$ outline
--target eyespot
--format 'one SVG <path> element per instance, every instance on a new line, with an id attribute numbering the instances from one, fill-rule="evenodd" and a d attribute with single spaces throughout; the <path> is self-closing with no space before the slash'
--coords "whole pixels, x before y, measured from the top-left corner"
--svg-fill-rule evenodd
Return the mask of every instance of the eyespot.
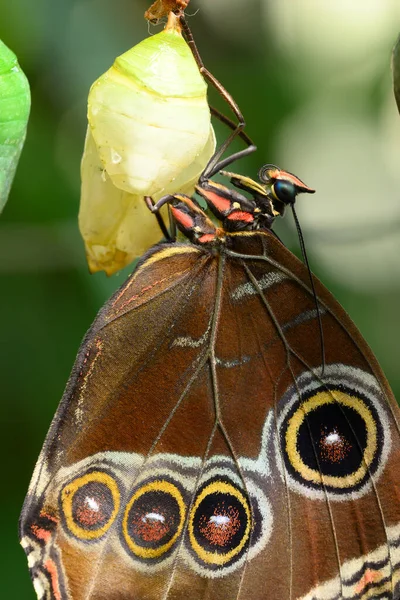
<path id="1" fill-rule="evenodd" d="M 284 445 L 289 464 L 295 473 L 310 484 L 321 485 L 337 490 L 355 487 L 365 480 L 377 451 L 377 423 L 365 401 L 339 389 L 321 390 L 299 404 L 286 423 Z"/>
<path id="2" fill-rule="evenodd" d="M 70 533 L 82 540 L 90 541 L 99 539 L 106 533 L 114 521 L 118 513 L 120 505 L 120 493 L 116 481 L 107 473 L 100 471 L 92 471 L 80 477 L 76 478 L 63 487 L 60 497 L 60 502 L 63 519 Z"/>
<path id="3" fill-rule="evenodd" d="M 182 492 L 175 483 L 164 479 L 158 479 L 146 482 L 134 492 L 126 507 L 122 524 L 122 533 L 127 549 L 137 558 L 145 560 L 155 560 L 163 558 L 175 545 L 182 532 L 186 514 L 186 507 Z"/>
<path id="4" fill-rule="evenodd" d="M 278 180 L 272 185 L 271 190 L 276 199 L 285 204 L 294 204 L 297 192 L 296 187 L 292 182 L 283 180 Z"/>
<path id="5" fill-rule="evenodd" d="M 341 383 L 332 381 L 323 385 L 309 384 L 303 387 L 301 377 L 298 383 L 299 393 L 293 389 L 286 395 L 293 394 L 292 400 L 281 417 L 280 432 L 280 443 L 289 481 L 300 491 L 307 494 L 313 490 L 320 494 L 328 493 L 339 496 L 361 491 L 370 483 L 371 477 L 381 465 L 389 443 L 384 431 L 385 414 L 376 398 L 371 392 L 371 384 L 365 386 L 366 378 L 374 379 L 368 374 L 364 374 L 364 389 L 354 383 L 354 379 L 345 383 L 342 366 Z"/>
<path id="6" fill-rule="evenodd" d="M 249 543 L 252 524 L 250 505 L 244 493 L 228 480 L 215 478 L 202 486 L 196 496 L 189 516 L 188 533 L 191 548 L 197 560 L 209 568 L 219 568 L 233 563 L 242 555 Z"/>

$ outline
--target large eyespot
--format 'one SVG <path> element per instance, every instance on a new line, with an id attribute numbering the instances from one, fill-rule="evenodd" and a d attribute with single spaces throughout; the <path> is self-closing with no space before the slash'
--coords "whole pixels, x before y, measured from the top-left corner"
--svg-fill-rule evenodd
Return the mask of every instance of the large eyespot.
<path id="1" fill-rule="evenodd" d="M 332 377 L 327 376 L 328 381 L 324 386 L 320 382 L 303 386 L 300 378 L 297 388 L 290 391 L 293 397 L 285 411 L 280 426 L 280 441 L 284 460 L 289 478 L 299 490 L 316 490 L 323 494 L 328 493 L 339 495 L 357 492 L 370 483 L 371 477 L 382 463 L 382 453 L 387 453 L 388 442 L 385 438 L 383 425 L 385 415 L 376 399 L 371 392 L 371 385 L 365 385 L 366 378 L 373 380 L 372 376 L 364 374 L 364 389 L 354 384 L 354 380 L 344 381 L 342 365 L 341 383 L 332 381 Z"/>
<path id="2" fill-rule="evenodd" d="M 271 191 L 276 199 L 285 204 L 292 204 L 295 202 L 297 191 L 296 186 L 292 182 L 284 180 L 277 180 L 271 187 Z"/>
<path id="3" fill-rule="evenodd" d="M 82 540 L 90 541 L 99 539 L 106 533 L 114 521 L 118 513 L 120 505 L 120 493 L 116 481 L 107 473 L 100 471 L 93 471 L 74 479 L 63 487 L 61 492 L 60 501 L 63 519 L 70 533 Z"/>
<path id="4" fill-rule="evenodd" d="M 217 569 L 231 564 L 241 556 L 248 545 L 252 526 L 251 511 L 248 500 L 243 492 L 228 480 L 216 478 L 202 485 L 197 494 L 190 512 L 188 530 L 190 545 L 196 558 L 205 566 L 212 569 Z"/>
<path id="5" fill-rule="evenodd" d="M 136 558 L 147 560 L 155 560 L 163 558 L 173 547 L 182 533 L 186 512 L 186 505 L 181 491 L 174 482 L 163 479 L 155 479 L 141 485 L 133 494 L 128 503 L 123 517 L 122 528 L 123 538 L 128 549 Z"/>

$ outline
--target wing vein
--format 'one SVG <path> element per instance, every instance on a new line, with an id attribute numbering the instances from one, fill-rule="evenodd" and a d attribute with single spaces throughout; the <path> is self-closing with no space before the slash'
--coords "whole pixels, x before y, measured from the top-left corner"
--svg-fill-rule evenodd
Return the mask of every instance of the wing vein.
<path id="1" fill-rule="evenodd" d="M 300 361 L 326 390 L 331 396 L 347 423 L 362 457 L 362 461 L 369 475 L 369 477 L 376 501 L 388 551 L 388 557 L 392 574 L 393 572 L 393 565 L 391 547 L 388 536 L 387 527 L 374 476 L 365 460 L 361 445 L 354 429 L 342 407 L 337 401 L 332 391 L 327 384 L 316 371 L 307 364 L 289 345 L 268 301 L 259 285 L 257 280 L 250 270 L 248 266 L 244 264 L 245 269 L 248 274 L 251 281 L 257 290 L 278 332 L 287 353 L 290 353 Z M 341 564 L 337 538 L 334 523 L 332 510 L 330 504 L 329 497 L 323 477 L 321 477 L 328 508 L 333 536 L 337 553 L 339 572 L 341 572 Z M 315 444 L 311 431 L 308 418 L 306 418 L 307 425 L 310 437 L 313 447 L 313 452 L 319 469 L 322 474 Z M 301 393 L 298 387 L 294 373 L 290 365 L 290 357 L 288 360 L 288 367 L 299 397 L 301 400 Z M 341 575 L 341 590 L 343 595 L 343 584 Z M 339 324 L 341 325 L 340 321 L 329 311 Z M 303 286 L 309 293 L 311 293 L 307 286 Z M 346 328 L 342 326 L 348 335 L 350 335 Z M 393 578 L 391 583 L 393 592 Z M 270 263 L 275 262 L 268 259 Z M 282 267 L 281 270 L 286 271 Z"/>
<path id="2" fill-rule="evenodd" d="M 309 368 L 306 363 L 293 351 L 288 343 L 277 319 L 263 291 L 260 287 L 256 278 L 247 265 L 243 262 L 244 268 L 250 280 L 257 290 L 266 309 L 273 323 L 284 346 L 286 354 L 287 366 L 291 375 L 294 384 L 296 388 L 299 399 L 302 398 L 291 363 L 290 354 L 292 354 L 301 360 L 302 363 Z M 335 527 L 334 524 L 332 511 L 327 490 L 322 478 L 324 493 L 328 511 L 337 560 L 340 577 L 341 592 L 343 596 L 343 580 L 341 572 L 341 563 L 339 550 Z M 322 473 L 316 449 L 308 421 L 306 416 L 307 427 L 309 428 L 310 438 L 312 442 L 313 450 L 318 467 L 321 473 Z M 292 587 L 293 583 L 291 581 L 290 591 L 291 595 L 289 600 L 292 600 L 292 595 L 293 591 Z"/>
<path id="3" fill-rule="evenodd" d="M 287 276 L 294 281 L 312 297 L 312 292 L 309 286 L 308 286 L 289 269 L 286 268 L 268 256 L 264 255 L 248 255 L 235 252 L 230 250 L 226 250 L 226 254 L 231 257 L 248 261 L 251 260 L 266 262 Z M 381 377 L 377 376 L 376 370 L 360 347 L 359 343 L 353 337 L 347 328 L 323 300 L 317 294 L 316 299 L 318 302 L 352 340 L 352 341 L 359 352 L 364 358 L 375 377 L 384 395 L 387 397 L 387 393 L 381 383 Z M 400 437 L 400 423 L 397 418 L 391 402 L 388 401 L 387 403 L 393 420 Z"/>

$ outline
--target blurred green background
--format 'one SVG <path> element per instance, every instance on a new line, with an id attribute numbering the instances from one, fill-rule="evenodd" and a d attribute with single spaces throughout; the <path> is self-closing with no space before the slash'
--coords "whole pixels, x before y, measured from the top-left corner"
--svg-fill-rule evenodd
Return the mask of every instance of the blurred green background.
<path id="1" fill-rule="evenodd" d="M 191 0 L 190 23 L 207 67 L 221 80 L 240 105 L 248 122 L 248 130 L 260 150 L 234 168 L 255 177 L 261 163 L 274 162 L 293 172 L 318 190 L 314 197 L 301 197 L 297 204 L 312 267 L 349 312 L 378 357 L 396 395 L 400 399 L 399 347 L 400 257 L 400 120 L 392 97 L 390 73 L 390 52 L 400 27 L 399 0 L 366 0 L 362 2 L 306 0 Z M 32 110 L 26 143 L 10 198 L 0 221 L 1 440 L 3 461 L 1 560 L 3 598 L 34 599 L 24 555 L 17 542 L 17 520 L 33 467 L 72 366 L 80 341 L 103 302 L 125 279 L 131 268 L 109 279 L 104 274 L 89 275 L 77 226 L 80 181 L 79 168 L 86 126 L 86 99 L 90 84 L 111 65 L 115 57 L 148 35 L 148 24 L 142 19 L 148 0 L 14 0 L 0 6 L 0 37 L 17 55 L 32 87 Z M 292 249 L 297 247 L 291 224 L 282 223 L 279 230 Z M 225 132 L 217 126 L 219 137 Z M 212 95 L 214 104 L 222 103 Z"/>

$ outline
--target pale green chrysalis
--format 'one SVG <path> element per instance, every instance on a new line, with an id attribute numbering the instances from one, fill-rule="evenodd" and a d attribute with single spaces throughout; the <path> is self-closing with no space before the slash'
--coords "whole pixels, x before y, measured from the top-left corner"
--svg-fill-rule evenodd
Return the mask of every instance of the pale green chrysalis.
<path id="1" fill-rule="evenodd" d="M 22 149 L 25 140 L 30 108 L 30 90 L 28 80 L 19 65 L 15 55 L 0 39 L 0 213 L 7 200 Z"/>
<path id="2" fill-rule="evenodd" d="M 215 150 L 215 140 L 207 98 L 207 87 L 190 50 L 182 35 L 176 17 L 172 13 L 165 31 L 146 39 L 117 59 L 112 67 L 93 84 L 88 98 L 88 134 L 81 166 L 82 185 L 79 224 L 85 243 L 90 271 L 105 270 L 109 275 L 128 264 L 161 237 L 155 218 L 144 210 L 144 195 L 152 196 L 156 200 L 165 194 L 177 192 L 192 193 L 197 179 Z"/>
<path id="3" fill-rule="evenodd" d="M 101 164 L 95 142 L 88 127 L 81 167 L 81 199 L 79 215 L 79 228 L 85 243 L 88 265 L 92 273 L 103 270 L 109 276 L 126 266 L 160 240 L 161 233 L 157 222 L 144 203 L 143 196 L 131 194 L 116 187 Z M 190 166 L 183 170 L 174 182 L 166 190 L 166 194 L 178 191 L 191 195 L 201 173 L 215 149 L 215 132 L 211 131 L 209 139 L 201 154 Z M 168 216 L 167 206 L 161 212 L 164 218 Z M 163 194 L 155 194 L 153 200 L 158 200 Z"/>

